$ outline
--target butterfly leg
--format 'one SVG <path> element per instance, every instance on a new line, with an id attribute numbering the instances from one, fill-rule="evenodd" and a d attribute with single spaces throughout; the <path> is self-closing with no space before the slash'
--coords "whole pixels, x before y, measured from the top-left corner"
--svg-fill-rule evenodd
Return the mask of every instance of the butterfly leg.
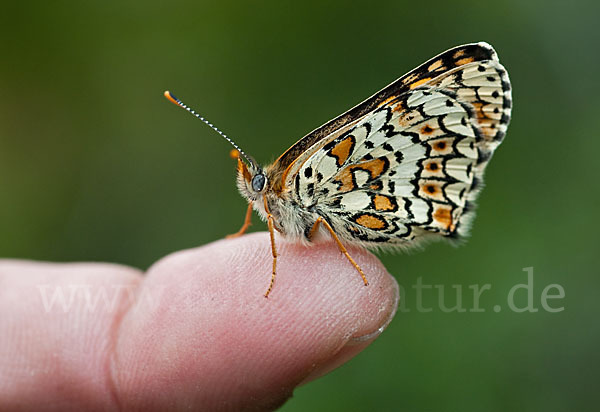
<path id="1" fill-rule="evenodd" d="M 233 234 L 228 235 L 225 237 L 229 239 L 231 238 L 235 238 L 240 236 L 244 234 L 249 226 L 251 225 L 251 220 L 253 208 L 252 207 L 252 202 L 250 202 L 247 210 L 244 222 L 242 226 L 239 231 Z"/>
<path id="2" fill-rule="evenodd" d="M 277 253 L 275 244 L 274 229 L 273 217 L 270 212 L 268 206 L 267 201 L 265 196 L 264 199 L 264 204 L 265 210 L 267 214 L 267 222 L 270 235 L 271 246 L 273 259 L 272 266 L 272 275 L 270 283 L 268 289 L 264 295 L 266 299 L 273 288 L 275 282 L 276 272 Z"/>
<path id="3" fill-rule="evenodd" d="M 331 226 L 323 217 L 319 216 L 315 222 L 309 233 L 309 238 L 312 238 L 317 231 L 320 224 L 322 224 L 330 233 L 333 238 L 336 242 L 341 253 L 343 253 L 352 265 L 354 266 L 361 276 L 365 286 L 367 286 L 368 282 L 364 273 L 360 267 L 355 261 L 349 254 L 344 246 L 339 239 Z"/>

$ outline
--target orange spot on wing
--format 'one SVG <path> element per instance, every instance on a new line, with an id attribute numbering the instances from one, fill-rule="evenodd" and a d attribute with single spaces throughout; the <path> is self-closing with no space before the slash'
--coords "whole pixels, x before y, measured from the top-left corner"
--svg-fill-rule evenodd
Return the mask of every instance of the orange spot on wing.
<path id="1" fill-rule="evenodd" d="M 401 101 L 397 102 L 392 108 L 392 112 L 401 112 L 406 110 L 406 109 Z"/>
<path id="2" fill-rule="evenodd" d="M 451 141 L 449 141 L 445 139 L 441 139 L 432 141 L 432 140 L 428 141 L 432 148 L 434 150 L 439 154 L 448 154 L 452 152 L 452 146 Z"/>
<path id="3" fill-rule="evenodd" d="M 426 78 L 422 79 L 415 82 L 411 84 L 410 84 L 409 88 L 412 89 L 413 89 L 422 85 L 426 83 L 432 79 L 429 77 Z"/>
<path id="4" fill-rule="evenodd" d="M 465 55 L 465 50 L 458 50 L 453 56 L 454 59 L 457 59 Z"/>
<path id="5" fill-rule="evenodd" d="M 495 126 L 490 125 L 497 123 L 485 113 L 485 108 L 486 104 L 477 101 L 471 103 L 475 109 L 475 113 L 479 127 L 480 131 L 484 136 L 489 138 L 493 138 L 496 134 Z"/>
<path id="6" fill-rule="evenodd" d="M 401 82 L 406 85 L 412 83 L 418 76 L 418 74 L 416 73 L 414 73 L 409 75 Z"/>
<path id="7" fill-rule="evenodd" d="M 336 158 L 337 164 L 338 166 L 342 166 L 351 154 L 355 144 L 355 140 L 351 135 L 346 138 L 338 143 L 331 149 L 330 154 Z"/>
<path id="8" fill-rule="evenodd" d="M 487 117 L 483 110 L 483 108 L 484 104 L 480 102 L 472 102 L 471 104 L 473 105 L 475 109 L 475 113 L 478 120 L 480 121 L 484 119 L 487 119 Z"/>
<path id="9" fill-rule="evenodd" d="M 428 125 L 424 125 L 421 130 L 421 134 L 423 134 L 427 135 L 433 133 L 434 129 L 430 126 Z"/>
<path id="10" fill-rule="evenodd" d="M 356 164 L 347 166 L 339 172 L 335 180 L 341 184 L 338 190 L 343 193 L 357 188 L 353 180 L 353 175 L 354 171 L 359 170 L 367 171 L 369 174 L 371 179 L 374 179 L 380 176 L 386 171 L 388 163 L 386 158 L 376 158 L 363 163 Z"/>
<path id="11" fill-rule="evenodd" d="M 362 226 L 367 228 L 376 230 L 380 230 L 386 227 L 386 222 L 383 220 L 375 216 L 367 214 L 364 214 L 355 219 L 355 222 Z"/>
<path id="12" fill-rule="evenodd" d="M 429 71 L 433 71 L 443 68 L 443 63 L 441 59 L 438 59 L 429 66 L 427 70 Z"/>
<path id="13" fill-rule="evenodd" d="M 433 218 L 439 223 L 447 230 L 453 231 L 455 227 L 453 223 L 452 214 L 452 209 L 448 207 L 443 206 L 439 206 L 433 214 Z"/>
<path id="14" fill-rule="evenodd" d="M 355 166 L 355 167 L 369 172 L 372 179 L 379 177 L 386 170 L 387 162 L 382 158 L 376 158 L 378 159 L 373 159 L 369 161 Z"/>
<path id="15" fill-rule="evenodd" d="M 423 197 L 443 201 L 445 201 L 442 188 L 439 182 L 430 180 L 431 181 L 425 181 L 420 184 L 420 195 Z"/>
<path id="16" fill-rule="evenodd" d="M 466 57 L 468 58 L 464 58 L 457 60 L 455 64 L 458 66 L 461 66 L 470 63 L 474 61 L 474 58 L 472 57 Z"/>
<path id="17" fill-rule="evenodd" d="M 396 208 L 392 202 L 391 199 L 386 196 L 377 194 L 373 199 L 373 203 L 376 211 L 392 211 L 396 209 Z"/>
<path id="18" fill-rule="evenodd" d="M 429 160 L 423 163 L 426 171 L 430 173 L 431 175 L 440 177 L 444 176 L 441 165 L 439 160 Z"/>
<path id="19" fill-rule="evenodd" d="M 337 182 L 342 183 L 338 189 L 342 193 L 348 192 L 355 189 L 355 184 L 353 180 L 352 169 L 350 168 L 346 168 L 338 175 Z"/>

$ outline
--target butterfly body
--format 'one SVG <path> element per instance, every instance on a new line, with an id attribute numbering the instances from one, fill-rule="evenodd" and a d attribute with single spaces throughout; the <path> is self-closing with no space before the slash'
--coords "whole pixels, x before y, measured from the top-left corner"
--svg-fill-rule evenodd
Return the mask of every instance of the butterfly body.
<path id="1" fill-rule="evenodd" d="M 277 256 L 273 232 L 277 229 L 286 239 L 311 244 L 323 234 L 331 235 L 367 285 L 366 276 L 344 248 L 345 243 L 371 248 L 406 248 L 421 244 L 426 239 L 461 238 L 467 234 L 473 215 L 474 202 L 480 190 L 484 171 L 494 151 L 504 138 L 510 118 L 512 102 L 510 81 L 493 48 L 488 43 L 475 43 L 453 48 L 429 60 L 358 105 L 305 136 L 267 167 L 261 168 L 250 158 L 239 151 L 237 184 L 241 194 L 250 202 L 245 223 L 238 234 L 242 234 L 249 225 L 252 208 L 269 224 L 273 253 L 273 273 L 267 296 L 273 286 Z M 191 111 L 177 99 L 172 101 Z"/>
<path id="2" fill-rule="evenodd" d="M 291 190 L 284 190 L 276 192 L 273 188 L 271 182 L 274 177 L 268 170 L 265 172 L 260 169 L 250 176 L 255 176 L 259 173 L 263 173 L 267 179 L 265 187 L 261 192 L 256 192 L 251 185 L 251 181 L 246 180 L 243 171 L 239 171 L 237 180 L 239 192 L 252 204 L 254 209 L 265 222 L 269 214 L 273 217 L 274 229 L 281 233 L 287 239 L 291 241 L 299 241 L 306 244 L 311 243 L 307 233 L 319 217 L 315 210 L 309 206 L 298 204 L 295 200 Z M 241 167 L 244 168 L 243 162 Z"/>

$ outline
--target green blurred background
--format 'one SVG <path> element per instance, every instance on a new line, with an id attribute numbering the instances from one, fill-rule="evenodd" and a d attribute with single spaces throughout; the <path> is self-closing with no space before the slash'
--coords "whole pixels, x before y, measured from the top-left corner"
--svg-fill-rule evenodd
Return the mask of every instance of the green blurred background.
<path id="1" fill-rule="evenodd" d="M 298 389 L 282 410 L 328 409 L 333 410 L 582 410 L 596 403 L 600 336 L 598 325 L 599 201 L 600 108 L 598 2 L 524 1 L 382 1 L 370 3 L 341 1 L 147 2 L 111 1 L 2 2 L 0 86 L 0 252 L 1 256 L 58 261 L 112 261 L 145 268 L 167 253 L 210 242 L 238 229 L 246 207 L 234 186 L 234 164 L 228 157 L 229 146 L 218 135 L 161 97 L 167 88 L 212 120 L 263 164 L 272 160 L 304 134 L 357 103 L 432 56 L 455 45 L 484 40 L 494 45 L 513 82 L 513 120 L 506 138 L 490 165 L 471 239 L 458 249 L 442 243 L 408 254 L 380 256 L 406 291 L 404 306 L 386 332 L 360 356 L 324 378 Z M 420 276 L 425 284 L 444 285 L 447 306 L 455 301 L 452 285 L 463 286 L 463 307 L 473 307 L 469 284 L 493 285 L 480 299 L 484 313 L 446 313 L 439 309 L 437 289 L 424 292 L 424 306 L 435 308 L 430 313 L 418 313 L 414 285 Z M 535 313 L 516 313 L 506 309 L 508 289 L 526 280 L 525 267 L 534 267 Z M 552 314 L 539 307 L 542 290 L 547 284 L 561 284 L 566 297 L 550 303 L 565 310 Z M 517 292 L 517 305 L 526 306 L 525 291 Z M 265 230 L 256 217 L 253 230 Z M 497 314 L 492 309 L 497 303 L 504 309 Z"/>

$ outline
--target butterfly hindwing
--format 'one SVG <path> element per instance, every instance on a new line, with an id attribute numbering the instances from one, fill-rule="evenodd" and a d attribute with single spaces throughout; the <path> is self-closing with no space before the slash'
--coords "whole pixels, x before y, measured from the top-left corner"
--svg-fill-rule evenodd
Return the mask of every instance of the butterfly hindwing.
<path id="1" fill-rule="evenodd" d="M 453 237 L 465 234 L 469 224 L 472 204 L 478 193 L 484 169 L 493 152 L 504 136 L 510 118 L 511 100 L 509 78 L 490 45 L 480 43 L 452 49 L 431 60 L 395 82 L 360 105 L 311 133 L 285 153 L 291 153 L 295 148 L 312 144 L 286 166 L 282 184 L 291 186 L 299 204 L 316 210 L 338 228 L 338 235 L 347 241 L 361 243 L 367 246 L 408 245 L 433 234 Z M 279 160 L 281 168 L 288 161 L 285 154 Z"/>

